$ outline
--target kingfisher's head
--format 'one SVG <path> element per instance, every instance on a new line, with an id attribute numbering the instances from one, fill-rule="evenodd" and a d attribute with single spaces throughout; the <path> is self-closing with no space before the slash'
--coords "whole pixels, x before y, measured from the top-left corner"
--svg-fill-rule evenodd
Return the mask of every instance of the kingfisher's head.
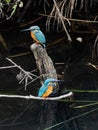
<path id="1" fill-rule="evenodd" d="M 30 29 L 32 31 L 36 30 L 40 30 L 39 26 L 38 26 L 34 25 L 36 26 L 31 26 Z"/>
<path id="2" fill-rule="evenodd" d="M 33 26 L 32 26 L 27 29 L 21 30 L 24 31 L 29 31 L 40 30 L 39 26 L 35 25 Z"/>
<path id="3" fill-rule="evenodd" d="M 46 85 L 50 82 L 54 83 L 57 82 L 62 82 L 64 80 L 60 80 L 52 78 L 49 78 L 45 80 L 44 84 Z"/>

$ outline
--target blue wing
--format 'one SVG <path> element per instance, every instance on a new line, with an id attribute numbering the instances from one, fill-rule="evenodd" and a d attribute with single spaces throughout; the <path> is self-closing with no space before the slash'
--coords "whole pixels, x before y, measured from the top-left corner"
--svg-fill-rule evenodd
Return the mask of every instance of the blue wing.
<path id="1" fill-rule="evenodd" d="M 44 34 L 39 30 L 34 33 L 34 34 L 37 40 L 41 42 L 39 43 L 44 43 L 42 44 L 46 43 L 46 39 Z"/>
<path id="2" fill-rule="evenodd" d="M 44 83 L 40 88 L 38 94 L 38 96 L 42 97 L 45 92 L 47 91 L 49 85 L 50 86 L 55 86 L 54 82 L 59 82 L 60 80 L 55 79 L 51 78 L 47 78 L 49 79 L 46 79 Z M 52 84 L 49 84 L 50 83 Z"/>
<path id="3" fill-rule="evenodd" d="M 38 95 L 39 97 L 43 97 L 42 96 L 46 91 L 48 86 L 46 86 L 43 84 L 39 90 Z"/>

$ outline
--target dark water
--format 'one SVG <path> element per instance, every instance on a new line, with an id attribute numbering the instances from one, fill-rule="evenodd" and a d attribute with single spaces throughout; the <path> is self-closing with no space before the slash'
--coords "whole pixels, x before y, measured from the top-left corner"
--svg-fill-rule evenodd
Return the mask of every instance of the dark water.
<path id="1" fill-rule="evenodd" d="M 63 103 L 51 101 L 29 101 L 22 99 L 1 99 L 0 112 L 0 130 L 43 130 L 48 127 L 52 126 L 52 125 L 67 119 L 71 116 L 71 113 L 69 108 L 68 105 L 67 105 Z M 72 129 L 74 130 L 74 125 L 76 125 L 75 127 L 78 125 L 74 122 L 73 122 L 65 125 L 64 124 L 59 126 L 60 127 L 53 128 L 53 130 L 62 129 L 62 130 L 64 129 L 68 130 Z"/>
<path id="2" fill-rule="evenodd" d="M 89 102 L 81 102 L 83 103 L 77 102 L 76 104 L 73 100 L 73 103 L 69 103 L 61 101 L 45 101 L 31 100 L 15 98 L 0 98 L 0 130 L 44 130 L 49 127 L 59 123 L 64 122 L 62 124 L 54 127 L 49 130 L 97 130 L 98 126 L 98 111 L 97 109 L 98 105 L 92 105 L 81 108 L 76 108 L 74 107 L 81 106 L 91 104 L 93 103 Z M 81 89 L 81 88 L 86 90 L 91 89 L 91 90 L 96 88 L 97 82 L 96 83 L 97 79 L 96 80 L 97 75 L 93 69 L 93 74 L 89 75 L 89 70 L 87 71 L 81 71 L 84 73 L 79 73 L 82 72 L 78 70 L 79 74 L 78 73 L 74 75 L 73 74 L 74 78 L 70 76 L 70 79 L 73 81 L 67 82 L 67 77 L 68 79 L 70 74 L 69 68 L 66 72 L 66 74 L 68 70 L 68 73 L 66 77 L 66 82 L 65 86 L 75 89 L 77 84 L 78 88 L 76 89 Z M 98 95 L 97 97 L 97 93 L 75 93 L 74 91 L 74 100 L 78 100 L 87 101 L 87 100 L 92 101 L 97 101 Z M 28 93 L 24 92 L 22 90 L 18 92 L 12 91 L 14 92 L 12 93 L 25 95 L 30 93 L 31 95 L 34 91 L 36 94 L 38 89 L 32 89 L 28 87 Z M 85 115 L 80 115 L 86 113 L 88 112 L 90 112 L 89 113 Z M 87 70 L 86 66 L 84 68 Z M 12 90 L 16 90 L 15 88 Z M 15 87 L 15 82 L 14 85 Z M 18 85 L 17 83 L 16 86 Z"/>
<path id="3" fill-rule="evenodd" d="M 88 106 L 81 108 L 75 108 L 75 106 L 80 106 L 87 105 L 92 102 L 81 102 L 83 103 L 78 102 L 68 103 L 61 101 L 44 101 L 32 100 L 20 99 L 12 98 L 14 99 L 6 98 L 0 98 L 0 130 L 44 130 L 49 127 L 56 124 L 61 122 L 64 121 L 62 124 L 52 128 L 51 130 L 98 130 L 98 112 L 97 110 L 93 111 L 91 110 L 97 109 L 98 105 L 94 105 Z M 75 55 L 72 55 L 73 58 L 72 57 L 74 63 L 67 68 L 66 69 L 66 65 L 62 67 L 60 66 L 56 66 L 58 73 L 62 74 L 61 73 L 61 71 L 65 71 L 64 77 L 65 83 L 65 88 L 72 89 L 93 90 L 97 90 L 98 82 L 98 73 L 93 67 L 85 65 L 84 62 L 78 61 L 76 58 L 76 62 L 74 59 L 77 57 L 77 53 L 75 48 Z M 0 78 L 0 91 L 3 92 L 9 93 L 26 95 L 31 94 L 36 95 L 38 91 L 39 84 L 37 82 L 33 84 L 27 88 L 27 92 L 25 92 L 23 87 L 21 90 L 18 89 L 24 86 L 21 84 L 19 85 L 17 80 L 16 79 L 16 74 L 19 73 L 19 70 L 15 69 L 11 70 L 0 70 L 1 73 Z M 58 46 L 54 51 L 54 48 L 48 51 L 49 56 L 50 55 L 54 62 L 67 62 L 69 55 L 68 56 L 69 51 L 65 49 L 63 45 L 61 45 L 60 48 Z M 34 58 L 32 54 L 24 56 L 11 58 L 15 61 L 15 62 L 22 66 L 24 69 L 29 71 L 35 68 L 35 63 Z M 78 100 L 87 101 L 87 100 L 94 101 L 98 101 L 98 97 L 97 93 L 75 93 L 74 91 L 74 100 Z M 10 54 L 17 54 L 22 52 L 26 52 L 30 49 L 25 49 L 27 48 L 20 46 L 22 47 L 12 47 L 15 49 L 9 49 L 11 50 Z M 2 66 L 11 65 L 11 64 L 3 59 L 1 59 L 0 66 Z M 83 116 L 82 114 L 87 112 L 89 111 L 91 112 Z M 77 116 L 81 115 L 81 116 L 77 118 Z M 79 53 L 78 55 L 78 59 L 79 59 Z M 82 56 L 82 52 L 81 50 L 81 54 Z M 86 49 L 85 52 L 87 52 Z"/>
<path id="4" fill-rule="evenodd" d="M 39 101 L 20 99 L 0 99 L 0 130 L 42 130 L 60 122 L 65 121 L 66 121 L 72 117 L 92 110 L 98 107 L 97 106 L 96 104 L 94 107 L 92 107 L 81 109 L 74 109 L 69 107 L 70 104 L 66 103 L 50 101 Z M 60 125 L 51 129 L 52 130 L 97 130 L 98 126 L 97 119 L 98 119 L 98 115 L 97 111 L 95 111 L 85 116 L 71 120 L 66 123 L 63 123 Z"/>

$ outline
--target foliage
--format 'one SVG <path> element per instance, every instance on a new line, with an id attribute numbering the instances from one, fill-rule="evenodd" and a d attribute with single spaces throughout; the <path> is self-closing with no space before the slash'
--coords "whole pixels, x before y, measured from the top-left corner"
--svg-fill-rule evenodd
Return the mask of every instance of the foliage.
<path id="1" fill-rule="evenodd" d="M 8 5 L 11 1 L 12 0 L 6 0 L 6 1 Z"/>
<path id="2" fill-rule="evenodd" d="M 8 20 L 16 13 L 18 8 L 22 8 L 23 7 L 23 3 L 22 0 L 12 0 L 14 1 L 8 0 L 4 0 L 6 1 L 0 0 L 0 16 L 1 22 L 2 22 Z M 2 21 L 2 20 L 3 20 L 4 21 Z"/>

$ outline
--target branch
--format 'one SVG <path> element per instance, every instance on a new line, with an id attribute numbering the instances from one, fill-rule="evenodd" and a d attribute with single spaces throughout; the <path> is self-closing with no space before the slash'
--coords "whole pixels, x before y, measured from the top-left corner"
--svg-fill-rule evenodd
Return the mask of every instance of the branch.
<path id="1" fill-rule="evenodd" d="M 25 82 L 25 89 L 26 91 L 26 86 L 32 82 L 33 82 L 40 77 L 36 75 L 31 73 L 31 72 L 26 71 L 20 66 L 15 63 L 15 62 L 8 58 L 5 58 L 13 64 L 13 66 L 10 66 L 0 67 L 0 71 L 2 69 L 6 69 L 15 68 L 15 67 L 19 69 L 20 71 L 20 73 L 15 77 L 19 80 L 20 80 L 19 84 L 23 82 L 24 80 Z M 28 79 L 32 80 L 32 81 L 28 83 Z M 36 78 L 34 80 L 32 77 L 32 76 Z M 32 72 L 35 71 L 34 69 Z"/>
<path id="2" fill-rule="evenodd" d="M 13 65 L 15 66 L 12 66 L 0 67 L 0 69 L 5 69 L 16 68 L 18 66 Z"/>
<path id="3" fill-rule="evenodd" d="M 75 22 L 88 23 L 93 23 L 98 24 L 98 21 L 86 20 L 79 19 L 67 18 L 62 16 L 62 19 Z M 55 16 L 50 16 L 46 14 L 42 14 L 40 13 L 38 14 L 46 17 L 48 16 L 52 18 L 55 18 Z"/>
<path id="4" fill-rule="evenodd" d="M 20 67 L 22 66 L 18 66 L 15 62 L 14 63 L 11 59 L 7 58 L 6 59 L 16 66 L 17 66 L 17 68 L 21 70 L 25 75 L 31 79 L 33 78 L 29 75 L 33 75 L 34 77 L 38 77 L 36 75 L 32 74 L 31 73 L 26 71 L 22 68 Z"/>
<path id="5" fill-rule="evenodd" d="M 30 99 L 43 100 L 59 100 L 63 98 L 67 98 L 73 96 L 73 93 L 71 92 L 68 93 L 57 97 L 50 97 L 44 98 L 36 96 L 31 95 L 27 96 L 15 95 L 6 95 L 0 94 L 0 98 L 19 98 L 26 99 Z"/>
<path id="6" fill-rule="evenodd" d="M 68 38 L 68 42 L 69 40 L 71 43 L 72 40 L 69 34 L 68 33 L 68 32 L 63 20 L 62 15 L 57 5 L 55 0 L 53 0 L 55 7 L 58 13 L 58 15 L 60 18 L 65 31 Z"/>

